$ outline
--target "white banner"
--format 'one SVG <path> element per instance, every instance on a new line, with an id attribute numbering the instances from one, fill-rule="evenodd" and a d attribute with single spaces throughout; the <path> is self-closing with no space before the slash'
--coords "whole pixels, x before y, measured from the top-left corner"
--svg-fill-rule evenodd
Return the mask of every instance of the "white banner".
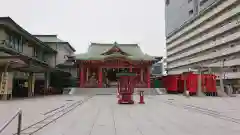
<path id="1" fill-rule="evenodd" d="M 0 94 L 8 94 L 8 83 L 7 85 L 8 81 L 8 73 L 6 72 L 2 72 L 1 75 L 0 89 Z"/>

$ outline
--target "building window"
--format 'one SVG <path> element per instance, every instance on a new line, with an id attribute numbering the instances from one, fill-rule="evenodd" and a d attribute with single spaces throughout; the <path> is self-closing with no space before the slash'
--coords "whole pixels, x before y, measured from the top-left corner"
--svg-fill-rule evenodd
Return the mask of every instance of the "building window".
<path id="1" fill-rule="evenodd" d="M 238 69 L 235 65 L 232 69 L 233 72 L 238 72 Z"/>
<path id="2" fill-rule="evenodd" d="M 235 44 L 231 44 L 230 46 L 231 48 L 235 46 Z"/>
<path id="3" fill-rule="evenodd" d="M 170 3 L 170 0 L 166 0 L 166 5 L 167 7 Z"/>
<path id="4" fill-rule="evenodd" d="M 19 41 L 19 52 L 23 52 L 23 40 L 21 36 L 21 39 Z"/>
<path id="5" fill-rule="evenodd" d="M 33 57 L 34 57 L 40 60 L 45 61 L 43 53 L 44 52 L 39 49 L 40 48 L 34 47 L 33 50 Z"/>
<path id="6" fill-rule="evenodd" d="M 58 65 L 57 64 L 57 55 L 55 53 L 54 58 L 54 66 Z"/>
<path id="7" fill-rule="evenodd" d="M 14 42 L 15 47 L 13 47 L 17 50 L 19 50 L 19 39 L 15 38 L 15 44 Z"/>
<path id="8" fill-rule="evenodd" d="M 192 15 L 193 13 L 193 9 L 189 11 L 189 15 Z"/>
<path id="9" fill-rule="evenodd" d="M 14 43 L 13 36 L 10 35 L 9 38 L 9 46 L 13 48 L 14 47 Z"/>
<path id="10" fill-rule="evenodd" d="M 37 57 L 37 48 L 35 46 L 33 49 L 33 57 Z"/>
<path id="11" fill-rule="evenodd" d="M 209 0 L 201 0 L 200 2 L 200 6 L 202 6 Z"/>
<path id="12" fill-rule="evenodd" d="M 23 46 L 22 37 L 19 38 L 18 36 L 14 36 L 11 34 L 9 34 L 8 38 L 9 42 L 8 46 L 19 52 L 23 52 Z"/>

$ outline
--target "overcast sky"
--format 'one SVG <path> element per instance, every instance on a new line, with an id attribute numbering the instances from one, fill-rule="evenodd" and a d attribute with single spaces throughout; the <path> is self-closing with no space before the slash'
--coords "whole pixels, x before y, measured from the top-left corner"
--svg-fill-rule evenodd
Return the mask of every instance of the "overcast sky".
<path id="1" fill-rule="evenodd" d="M 60 38 L 69 42 L 75 47 L 78 53 L 85 52 L 90 42 L 95 42 L 112 43 L 115 41 L 119 43 L 138 43 L 141 47 L 143 51 L 151 55 L 161 56 L 165 56 L 165 37 L 164 14 L 164 0 L 0 0 L 1 4 L 0 12 L 0 16 L 9 16 L 29 32 L 33 34 L 57 34 Z"/>

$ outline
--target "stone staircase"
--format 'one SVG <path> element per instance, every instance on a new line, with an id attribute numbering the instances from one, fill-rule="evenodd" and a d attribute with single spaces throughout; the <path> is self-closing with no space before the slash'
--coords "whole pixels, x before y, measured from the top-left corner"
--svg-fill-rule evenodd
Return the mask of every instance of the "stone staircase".
<path id="1" fill-rule="evenodd" d="M 69 93 L 71 95 L 116 95 L 117 93 L 117 88 L 70 88 Z M 134 94 L 138 94 L 139 91 L 144 91 L 144 94 L 147 95 L 158 95 L 162 94 L 161 91 L 162 90 L 157 90 L 154 88 L 135 88 Z M 67 91 L 66 92 L 67 94 Z"/>
<path id="2" fill-rule="evenodd" d="M 217 95 L 220 97 L 229 97 L 229 96 L 225 91 L 221 90 L 221 87 L 219 86 L 217 86 Z"/>
<path id="3" fill-rule="evenodd" d="M 87 95 L 85 94 L 90 95 L 115 95 L 117 90 L 116 88 L 72 88 L 69 93 L 71 95 Z"/>

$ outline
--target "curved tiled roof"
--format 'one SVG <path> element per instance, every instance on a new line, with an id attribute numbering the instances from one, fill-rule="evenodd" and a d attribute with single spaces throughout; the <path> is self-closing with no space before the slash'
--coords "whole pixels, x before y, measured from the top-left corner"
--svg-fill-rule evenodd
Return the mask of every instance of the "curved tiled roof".
<path id="1" fill-rule="evenodd" d="M 105 58 L 114 57 L 124 57 L 128 59 L 135 60 L 155 60 L 154 57 L 148 55 L 143 53 L 140 47 L 136 44 L 102 44 L 92 43 L 89 47 L 87 53 L 84 53 L 75 55 L 76 60 L 104 60 Z M 111 54 L 107 55 L 103 55 L 103 53 L 104 53 L 113 48 L 113 47 L 117 47 L 122 51 L 129 55 L 124 55 L 117 52 L 115 52 Z"/>

